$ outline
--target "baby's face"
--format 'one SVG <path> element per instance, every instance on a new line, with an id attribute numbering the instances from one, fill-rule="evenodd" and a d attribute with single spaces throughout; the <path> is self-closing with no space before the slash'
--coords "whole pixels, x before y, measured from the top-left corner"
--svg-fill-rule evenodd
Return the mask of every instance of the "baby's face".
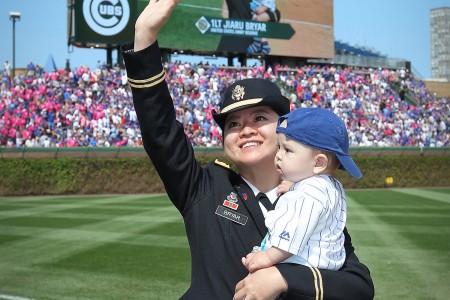
<path id="1" fill-rule="evenodd" d="M 293 182 L 297 182 L 316 174 L 313 171 L 316 163 L 313 149 L 287 137 L 283 133 L 278 133 L 278 150 L 275 159 L 275 166 L 277 171 L 281 176 L 282 180 L 287 180 Z"/>

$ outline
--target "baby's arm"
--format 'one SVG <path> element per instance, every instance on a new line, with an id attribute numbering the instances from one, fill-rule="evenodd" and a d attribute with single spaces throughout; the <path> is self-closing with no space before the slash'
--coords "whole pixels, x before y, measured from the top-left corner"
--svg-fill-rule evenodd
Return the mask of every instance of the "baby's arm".
<path id="1" fill-rule="evenodd" d="M 268 249 L 263 251 L 251 253 L 246 256 L 242 258 L 242 262 L 247 269 L 251 273 L 257 270 L 265 268 L 270 267 L 279 263 L 293 255 L 290 253 L 275 247 L 272 247 Z"/>

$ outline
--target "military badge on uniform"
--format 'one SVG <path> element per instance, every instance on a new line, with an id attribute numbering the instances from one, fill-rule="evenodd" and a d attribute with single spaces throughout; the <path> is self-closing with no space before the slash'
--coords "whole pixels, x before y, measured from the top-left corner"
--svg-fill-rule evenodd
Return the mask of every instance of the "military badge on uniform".
<path id="1" fill-rule="evenodd" d="M 215 213 L 220 216 L 244 226 L 246 225 L 248 218 L 248 217 L 242 214 L 236 212 L 239 206 L 237 203 L 239 198 L 237 193 L 233 192 L 231 192 L 227 197 L 227 199 L 223 202 L 222 206 L 218 205 L 218 206 Z"/>
<path id="2" fill-rule="evenodd" d="M 223 206 L 230 208 L 234 210 L 237 210 L 239 205 L 237 204 L 238 198 L 236 193 L 232 192 L 227 196 L 227 199 L 223 201 Z"/>
<path id="3" fill-rule="evenodd" d="M 232 98 L 234 101 L 238 101 L 243 99 L 245 94 L 244 87 L 239 85 L 236 85 L 232 91 Z"/>

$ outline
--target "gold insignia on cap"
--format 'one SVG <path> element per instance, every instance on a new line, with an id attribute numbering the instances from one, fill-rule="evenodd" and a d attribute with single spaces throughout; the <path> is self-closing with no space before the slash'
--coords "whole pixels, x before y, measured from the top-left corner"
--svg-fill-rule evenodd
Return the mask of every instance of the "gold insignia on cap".
<path id="1" fill-rule="evenodd" d="M 239 85 L 236 85 L 234 89 L 232 91 L 232 98 L 235 102 L 236 101 L 242 100 L 245 94 L 244 87 Z"/>

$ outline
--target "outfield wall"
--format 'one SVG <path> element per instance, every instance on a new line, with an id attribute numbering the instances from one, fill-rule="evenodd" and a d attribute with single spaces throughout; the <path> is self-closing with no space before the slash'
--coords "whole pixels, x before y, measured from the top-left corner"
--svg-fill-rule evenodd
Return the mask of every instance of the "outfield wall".
<path id="1" fill-rule="evenodd" d="M 37 148 L 25 151 L 7 150 L 3 148 L 0 152 L 0 196 L 40 195 L 95 194 L 120 194 L 165 193 L 164 188 L 152 164 L 141 148 L 115 148 L 99 149 L 95 148 L 85 149 L 75 148 L 47 149 Z M 393 148 L 367 149 L 360 148 L 351 150 L 353 157 L 363 174 L 362 180 L 356 180 L 343 171 L 337 171 L 335 175 L 347 189 L 365 188 L 408 187 L 450 187 L 449 167 L 450 163 L 450 151 L 446 148 L 421 149 L 417 148 Z M 228 163 L 222 155 L 221 148 L 209 149 L 199 148 L 196 152 L 198 160 L 204 165 L 218 158 Z"/>

